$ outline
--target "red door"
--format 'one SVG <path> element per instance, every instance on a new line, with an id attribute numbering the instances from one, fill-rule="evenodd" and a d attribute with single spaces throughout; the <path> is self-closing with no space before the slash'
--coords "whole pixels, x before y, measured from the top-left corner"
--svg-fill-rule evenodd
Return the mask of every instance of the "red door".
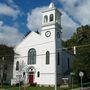
<path id="1" fill-rule="evenodd" d="M 34 75 L 33 72 L 30 72 L 29 77 L 29 83 L 32 84 L 33 84 L 34 79 Z"/>

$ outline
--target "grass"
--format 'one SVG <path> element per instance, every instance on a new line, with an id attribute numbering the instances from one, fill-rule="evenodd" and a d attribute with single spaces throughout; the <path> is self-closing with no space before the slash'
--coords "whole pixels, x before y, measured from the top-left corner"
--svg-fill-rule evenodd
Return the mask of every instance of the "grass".
<path id="1" fill-rule="evenodd" d="M 28 87 L 24 90 L 54 90 L 54 87 L 40 87 L 36 86 L 38 87 Z M 4 89 L 7 90 L 19 90 L 19 86 L 5 86 Z M 58 87 L 58 90 L 71 90 L 69 89 L 65 89 Z M 1 88 L 0 90 L 2 90 Z M 22 88 L 21 90 L 23 90 Z"/>
<path id="2" fill-rule="evenodd" d="M 24 90 L 54 90 L 54 87 L 47 87 L 41 86 L 43 87 L 35 86 L 37 87 L 31 86 L 33 87 L 28 87 Z M 15 86 L 3 85 L 3 88 L 6 90 L 19 90 L 19 86 Z M 58 87 L 58 90 L 70 90 L 71 89 L 71 85 L 69 85 L 69 88 L 64 89 L 66 88 L 62 88 Z M 80 87 L 80 84 L 75 84 L 73 85 L 75 89 L 76 88 Z M 4 89 L 1 89 L 1 85 L 0 88 L 0 90 L 2 90 Z M 90 83 L 87 84 L 90 85 Z M 20 89 L 23 90 L 25 89 Z M 86 84 L 85 85 L 86 87 Z M 83 86 L 84 86 L 84 85 L 83 84 Z"/>

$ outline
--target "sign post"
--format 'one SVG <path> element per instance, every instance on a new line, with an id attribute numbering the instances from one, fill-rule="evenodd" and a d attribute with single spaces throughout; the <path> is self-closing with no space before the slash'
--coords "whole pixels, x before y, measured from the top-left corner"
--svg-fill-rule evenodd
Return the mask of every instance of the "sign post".
<path id="1" fill-rule="evenodd" d="M 70 73 L 71 77 L 72 89 L 73 90 L 73 77 L 75 74 L 76 73 L 72 72 Z"/>
<path id="2" fill-rule="evenodd" d="M 84 73 L 80 71 L 79 74 L 79 75 L 81 79 L 81 90 L 83 90 L 83 84 L 82 79 L 84 75 Z"/>

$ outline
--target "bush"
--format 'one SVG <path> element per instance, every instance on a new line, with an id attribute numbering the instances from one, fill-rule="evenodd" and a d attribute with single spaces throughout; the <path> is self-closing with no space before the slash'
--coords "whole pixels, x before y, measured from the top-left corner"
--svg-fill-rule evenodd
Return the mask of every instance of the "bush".
<path id="1" fill-rule="evenodd" d="M 34 83 L 30 84 L 30 86 L 36 86 L 37 84 L 38 83 Z"/>

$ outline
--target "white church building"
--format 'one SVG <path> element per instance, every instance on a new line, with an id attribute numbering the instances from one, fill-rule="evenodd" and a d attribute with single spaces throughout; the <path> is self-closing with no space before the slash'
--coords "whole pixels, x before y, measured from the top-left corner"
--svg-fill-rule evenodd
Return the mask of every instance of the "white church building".
<path id="1" fill-rule="evenodd" d="M 62 49 L 62 39 L 61 22 L 61 15 L 62 15 L 60 11 L 55 7 L 53 3 L 51 3 L 48 8 L 48 9 L 42 12 L 42 26 L 40 31 L 42 32 L 38 33 L 37 33 L 33 31 L 26 37 L 24 39 L 21 43 L 14 48 L 14 50 L 16 54 L 14 57 L 13 73 L 13 77 L 11 81 L 11 84 L 15 84 L 19 82 L 19 81 L 23 81 L 23 83 L 28 84 L 32 84 L 34 83 L 40 85 L 54 85 L 55 83 L 55 74 L 57 77 L 57 83 L 60 84 L 61 82 L 62 77 L 64 77 L 66 72 L 68 72 L 72 66 L 73 60 L 73 55 Z"/>

